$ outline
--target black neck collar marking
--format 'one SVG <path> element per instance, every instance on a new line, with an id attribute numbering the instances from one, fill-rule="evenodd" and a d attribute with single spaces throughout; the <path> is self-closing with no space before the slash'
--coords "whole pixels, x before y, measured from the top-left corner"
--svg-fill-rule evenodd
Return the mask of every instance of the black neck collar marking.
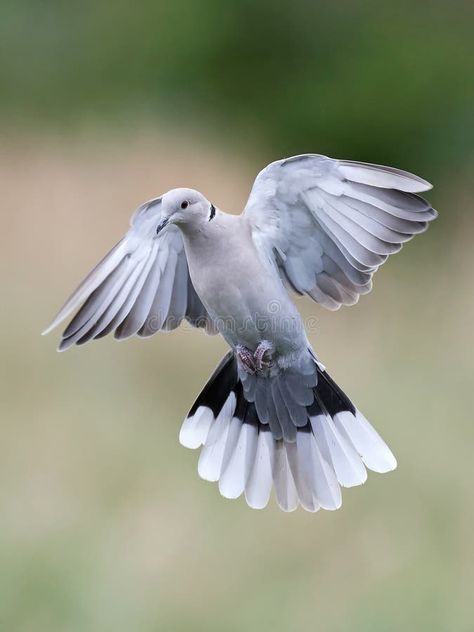
<path id="1" fill-rule="evenodd" d="M 211 203 L 210 210 L 210 214 L 208 222 L 209 221 L 210 221 L 214 218 L 216 211 L 215 206 L 212 204 Z"/>

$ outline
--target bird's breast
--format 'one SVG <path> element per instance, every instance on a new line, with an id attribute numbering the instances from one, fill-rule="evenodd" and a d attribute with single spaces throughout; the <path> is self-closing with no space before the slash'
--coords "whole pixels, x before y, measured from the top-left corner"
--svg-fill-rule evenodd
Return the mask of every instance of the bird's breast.
<path id="1" fill-rule="evenodd" d="M 284 353 L 306 343 L 302 322 L 299 314 L 284 287 L 277 272 L 264 264 L 252 243 L 238 237 L 235 232 L 224 239 L 220 239 L 213 243 L 185 243 L 191 279 L 198 295 L 216 324 L 219 331 L 231 345 L 241 344 L 254 349 L 263 339 L 271 342 Z"/>

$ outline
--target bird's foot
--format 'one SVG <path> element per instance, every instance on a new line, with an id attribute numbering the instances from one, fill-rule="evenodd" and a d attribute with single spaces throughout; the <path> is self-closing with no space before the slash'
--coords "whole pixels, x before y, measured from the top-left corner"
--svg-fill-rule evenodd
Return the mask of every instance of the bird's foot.
<path id="1" fill-rule="evenodd" d="M 271 357 L 271 353 L 273 349 L 273 345 L 267 341 L 262 341 L 257 347 L 254 353 L 253 351 L 242 345 L 236 345 L 236 352 L 239 360 L 245 371 L 250 374 L 262 374 L 272 365 Z"/>
<path id="2" fill-rule="evenodd" d="M 256 366 L 254 358 L 254 354 L 246 347 L 240 344 L 236 346 L 236 352 L 239 359 L 245 371 L 250 374 L 254 374 L 256 371 Z"/>
<path id="3" fill-rule="evenodd" d="M 273 345 L 269 341 L 263 340 L 258 346 L 254 353 L 254 359 L 256 370 L 257 372 L 261 372 L 267 369 L 271 366 L 272 362 L 271 358 L 271 354 L 273 350 Z"/>

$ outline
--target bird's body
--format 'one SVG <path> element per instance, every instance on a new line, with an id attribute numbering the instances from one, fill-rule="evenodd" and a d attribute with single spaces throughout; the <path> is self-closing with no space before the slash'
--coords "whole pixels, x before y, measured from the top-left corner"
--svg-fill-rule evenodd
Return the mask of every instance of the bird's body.
<path id="1" fill-rule="evenodd" d="M 306 510 L 337 509 L 341 504 L 341 488 L 362 484 L 367 478 L 366 468 L 382 473 L 396 468 L 395 458 L 379 435 L 327 373 L 309 344 L 300 314 L 290 296 L 290 288 L 329 309 L 353 304 L 372 288 L 372 276 L 387 258 L 416 234 L 424 231 L 437 214 L 418 193 L 432 186 L 416 176 L 397 169 L 306 154 L 269 164 L 257 177 L 244 212 L 239 217 L 217 210 L 201 193 L 191 189 L 175 189 L 141 206 L 132 217 L 130 230 L 78 287 L 46 331 L 50 330 L 79 307 L 77 313 L 64 331 L 59 350 L 113 333 L 119 340 L 136 334 L 143 337 L 175 328 L 185 319 L 210 333 L 220 333 L 231 347 L 190 410 L 180 432 L 180 443 L 191 448 L 202 447 L 197 471 L 205 480 L 218 481 L 221 493 L 230 499 L 245 493 L 248 504 L 256 509 L 266 506 L 273 486 L 280 507 L 289 512 L 301 504 Z"/>
<path id="2" fill-rule="evenodd" d="M 252 238 L 250 229 L 243 215 L 231 215 L 218 210 L 215 216 L 201 231 L 183 231 L 184 245 L 191 279 L 198 294 L 220 333 L 233 349 L 240 344 L 254 351 L 264 339 L 273 345 L 275 361 L 290 354 L 294 355 L 306 351 L 307 341 L 302 320 L 295 306 L 274 267 L 257 248 Z"/>

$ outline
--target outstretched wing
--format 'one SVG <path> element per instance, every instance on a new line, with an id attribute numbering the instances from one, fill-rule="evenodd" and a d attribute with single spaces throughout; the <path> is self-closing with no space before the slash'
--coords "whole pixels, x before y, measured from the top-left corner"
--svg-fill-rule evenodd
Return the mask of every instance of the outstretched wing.
<path id="1" fill-rule="evenodd" d="M 75 344 L 80 345 L 113 332 L 116 339 L 124 339 L 136 334 L 144 337 L 152 335 L 158 331 L 176 329 L 185 317 L 193 326 L 204 327 L 208 333 L 216 333 L 211 319 L 195 291 L 190 278 L 181 234 L 175 226 L 169 226 L 157 235 L 156 229 L 161 219 L 161 198 L 157 198 L 141 206 L 132 217 L 131 227 L 125 236 L 102 260 L 90 273 L 67 301 L 49 327 L 43 333 L 48 333 L 75 310 L 81 306 L 63 333 L 59 348 L 60 352 Z"/>
<path id="2" fill-rule="evenodd" d="M 308 154 L 274 162 L 261 171 L 255 181 L 246 207 L 244 216 L 250 225 L 255 243 L 280 270 L 282 275 L 298 293 L 308 295 L 326 308 L 333 310 L 356 303 L 360 295 L 370 292 L 372 285 L 372 276 L 389 255 L 399 251 L 403 244 L 415 235 L 424 231 L 437 214 L 427 201 L 415 194 L 430 189 L 431 185 L 419 177 L 398 169 L 363 163 L 331 159 L 322 155 Z"/>

